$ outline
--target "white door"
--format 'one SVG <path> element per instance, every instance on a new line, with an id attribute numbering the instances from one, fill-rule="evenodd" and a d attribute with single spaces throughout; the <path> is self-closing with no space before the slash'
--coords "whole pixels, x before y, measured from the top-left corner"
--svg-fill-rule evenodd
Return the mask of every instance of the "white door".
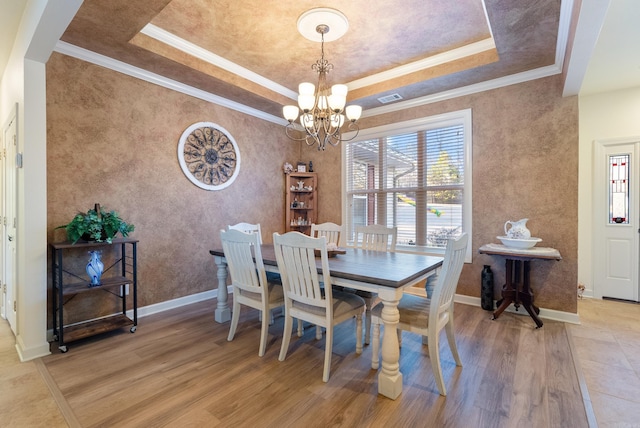
<path id="1" fill-rule="evenodd" d="M 615 141 L 613 142 L 596 142 L 595 152 L 593 209 L 594 237 L 593 259 L 594 263 L 594 296 L 599 297 L 606 297 L 634 301 L 638 302 L 639 240 L 640 214 L 638 193 L 639 188 L 640 156 L 640 142 L 630 141 Z"/>
<path id="2" fill-rule="evenodd" d="M 15 276 L 17 264 L 16 259 L 16 183 L 17 123 L 17 107 L 3 129 L 3 142 L 5 154 L 3 161 L 3 204 L 4 212 L 2 221 L 3 225 L 2 242 L 3 252 L 2 269 L 3 297 L 4 316 L 9 322 L 12 331 L 16 334 L 16 315 Z"/>

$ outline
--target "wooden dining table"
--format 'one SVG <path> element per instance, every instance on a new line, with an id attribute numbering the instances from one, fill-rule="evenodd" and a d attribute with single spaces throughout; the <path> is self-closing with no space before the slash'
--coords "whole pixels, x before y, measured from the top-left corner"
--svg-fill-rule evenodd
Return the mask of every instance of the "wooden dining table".
<path id="1" fill-rule="evenodd" d="M 381 370 L 378 376 L 378 393 L 395 400 L 402 393 L 402 374 L 399 369 L 399 344 L 396 332 L 399 319 L 398 303 L 402 296 L 404 288 L 414 286 L 436 272 L 443 262 L 443 257 L 397 252 L 384 252 L 347 248 L 345 253 L 329 258 L 329 266 L 333 285 L 377 293 L 383 305 L 382 316 L 385 332 L 382 338 L 381 355 Z M 226 283 L 227 277 L 226 261 L 222 249 L 209 250 L 214 257 L 217 268 L 218 292 L 215 319 L 218 323 L 229 321 L 231 313 L 229 308 Z M 261 246 L 265 270 L 269 272 L 278 272 L 278 268 L 273 245 L 265 244 Z M 322 272 L 321 259 L 317 257 L 318 272 Z"/>

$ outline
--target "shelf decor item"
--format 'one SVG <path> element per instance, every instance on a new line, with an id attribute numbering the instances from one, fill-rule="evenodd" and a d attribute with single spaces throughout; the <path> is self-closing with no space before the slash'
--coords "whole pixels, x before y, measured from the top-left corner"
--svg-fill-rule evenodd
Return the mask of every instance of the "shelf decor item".
<path id="1" fill-rule="evenodd" d="M 97 250 L 87 252 L 90 256 L 88 263 L 86 267 L 86 271 L 90 279 L 90 287 L 93 287 L 101 285 L 101 277 L 104 269 L 104 265 L 101 259 L 101 251 Z"/>
<path id="2" fill-rule="evenodd" d="M 56 227 L 56 229 L 64 228 L 67 234 L 67 238 L 74 244 L 80 240 L 112 243 L 113 238 L 119 233 L 126 238 L 134 229 L 134 225 L 128 223 L 122 219 L 116 211 L 107 211 L 101 208 L 99 204 L 95 204 L 94 209 L 88 210 L 86 214 L 78 213 L 68 224 Z"/>

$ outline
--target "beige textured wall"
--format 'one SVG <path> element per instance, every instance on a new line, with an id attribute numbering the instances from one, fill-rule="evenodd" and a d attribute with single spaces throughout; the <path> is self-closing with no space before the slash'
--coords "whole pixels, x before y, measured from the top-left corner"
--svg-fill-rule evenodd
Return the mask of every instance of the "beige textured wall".
<path id="1" fill-rule="evenodd" d="M 271 233 L 284 231 L 284 180 L 282 166 L 285 161 L 298 162 L 299 144 L 288 140 L 280 126 L 59 54 L 54 53 L 47 65 L 47 170 L 48 226 L 50 242 L 65 240 L 65 232 L 53 228 L 66 223 L 79 211 L 87 212 L 97 202 L 107 209 L 114 209 L 137 228 L 131 237 L 139 239 L 139 306 L 144 306 L 216 288 L 215 266 L 209 249 L 220 246 L 218 230 L 238 221 L 260 222 L 266 242 L 272 242 Z M 206 191 L 194 185 L 185 177 L 178 163 L 177 148 L 181 134 L 190 125 L 199 121 L 211 121 L 225 128 L 236 139 L 241 155 L 241 171 L 234 183 L 222 191 Z M 87 303 L 76 297 L 68 306 L 68 315 L 84 316 L 84 308 L 95 309 L 96 302 Z"/>
<path id="2" fill-rule="evenodd" d="M 132 236 L 139 239 L 140 306 L 148 305 L 215 288 L 215 268 L 208 249 L 219 245 L 218 229 L 240 220 L 261 223 L 267 243 L 272 232 L 284 230 L 284 195 L 282 162 L 312 161 L 319 176 L 319 222 L 330 221 L 341 223 L 341 149 L 330 147 L 324 153 L 285 139 L 282 127 L 55 53 L 47 65 L 48 139 L 48 220 L 50 241 L 65 239 L 62 230 L 54 231 L 55 226 L 66 223 L 78 210 L 85 211 L 97 202 L 120 213 L 137 227 Z M 532 234 L 545 240 L 540 245 L 558 247 L 564 260 L 532 263 L 532 282 L 539 307 L 576 313 L 577 309 L 577 222 L 578 109 L 576 97 L 562 98 L 560 77 L 553 77 L 362 120 L 363 128 L 469 108 L 473 111 L 473 263 L 464 267 L 458 293 L 477 297 L 480 293 L 480 272 L 484 264 L 490 264 L 495 272 L 496 294 L 504 282 L 504 261 L 498 257 L 477 254 L 483 243 L 496 242 L 505 221 L 528 217 Z M 220 124 L 232 134 L 240 146 L 243 166 L 239 177 L 229 188 L 216 192 L 202 191 L 186 179 L 179 167 L 176 154 L 179 135 L 192 123 L 205 120 Z M 88 305 L 77 302 L 79 314 Z"/>

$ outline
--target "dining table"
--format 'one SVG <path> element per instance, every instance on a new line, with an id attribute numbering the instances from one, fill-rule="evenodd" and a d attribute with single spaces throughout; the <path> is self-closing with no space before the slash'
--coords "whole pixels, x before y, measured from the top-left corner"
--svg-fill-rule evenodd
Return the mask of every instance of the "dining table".
<path id="1" fill-rule="evenodd" d="M 412 253 L 376 251 L 353 248 L 345 248 L 344 253 L 328 258 L 332 285 L 376 293 L 384 306 L 381 315 L 384 327 L 381 349 L 381 369 L 378 375 L 378 393 L 394 400 L 401 394 L 403 378 L 399 366 L 400 349 L 397 334 L 397 326 L 400 316 L 397 307 L 405 288 L 416 286 L 438 270 L 443 262 L 443 257 Z M 228 302 L 227 285 L 227 270 L 224 252 L 221 248 L 209 251 L 214 257 L 217 268 L 218 294 L 214 321 L 221 322 L 229 321 L 231 313 Z M 274 248 L 272 244 L 262 244 L 261 250 L 266 272 L 278 272 Z M 318 273 L 322 272 L 321 258 L 316 256 Z"/>

